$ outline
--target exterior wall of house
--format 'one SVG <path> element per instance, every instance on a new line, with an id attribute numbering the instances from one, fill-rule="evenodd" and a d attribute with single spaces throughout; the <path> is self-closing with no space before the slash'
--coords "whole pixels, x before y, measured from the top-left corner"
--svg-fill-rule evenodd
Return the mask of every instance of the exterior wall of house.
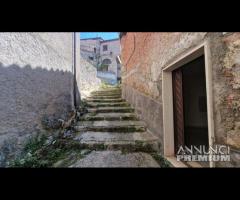
<path id="1" fill-rule="evenodd" d="M 94 65 L 96 67 L 101 65 L 104 60 L 104 59 L 108 59 L 112 62 L 111 63 L 108 67 L 108 71 L 100 72 L 100 70 L 98 70 L 98 77 L 102 80 L 107 82 L 111 84 L 113 84 L 117 82 L 117 78 L 120 77 L 120 70 L 121 66 L 117 62 L 117 58 L 120 54 L 120 39 L 106 40 L 105 41 L 101 38 L 91 38 L 89 39 L 81 39 L 81 54 L 82 58 L 86 60 L 90 63 Z M 103 46 L 105 45 L 109 46 L 107 51 L 103 51 Z M 94 59 L 95 60 L 90 60 L 89 57 L 93 57 Z M 94 48 L 96 48 L 96 53 L 94 52 Z"/>
<path id="2" fill-rule="evenodd" d="M 72 33 L 0 33 L 0 113 L 0 166 L 5 166 L 7 160 L 14 157 L 21 149 L 24 142 L 28 137 L 41 132 L 47 128 L 53 129 L 59 126 L 58 118 L 66 119 L 68 111 L 73 110 L 73 84 L 74 80 L 73 75 L 73 40 Z"/>
<path id="3" fill-rule="evenodd" d="M 120 55 L 120 40 L 116 39 L 118 40 L 114 40 L 102 41 L 101 44 L 100 53 L 101 57 L 101 61 L 105 60 L 103 59 L 107 59 L 111 60 L 111 64 L 109 66 L 109 71 L 117 75 L 118 71 L 117 70 L 117 64 L 116 57 Z M 109 46 L 108 47 L 107 51 L 103 51 L 103 46 L 105 45 Z"/>
<path id="4" fill-rule="evenodd" d="M 220 162 L 215 166 L 240 166 L 240 156 L 239 152 L 240 148 L 240 85 L 240 33 L 223 34 L 222 32 L 202 33 L 201 32 L 195 33 L 153 33 L 149 32 L 141 33 L 127 32 L 121 39 L 122 78 L 123 97 L 134 106 L 139 117 L 147 123 L 149 130 L 158 136 L 163 149 L 163 124 L 162 101 L 162 69 L 179 58 L 184 54 L 204 41 L 208 41 L 209 45 L 210 58 L 212 69 L 212 83 L 214 126 L 215 144 L 223 144 L 230 145 L 231 149 L 231 162 Z"/>
<path id="5" fill-rule="evenodd" d="M 93 39 L 82 39 L 81 42 L 80 47 L 81 45 L 81 54 L 82 58 L 83 58 L 91 63 L 95 66 L 97 66 L 98 62 L 98 56 L 100 53 L 100 41 L 102 41 L 102 39 L 100 38 L 97 38 Z M 93 60 L 90 60 L 89 57 L 93 57 Z M 96 53 L 94 52 L 94 48 L 96 48 Z"/>

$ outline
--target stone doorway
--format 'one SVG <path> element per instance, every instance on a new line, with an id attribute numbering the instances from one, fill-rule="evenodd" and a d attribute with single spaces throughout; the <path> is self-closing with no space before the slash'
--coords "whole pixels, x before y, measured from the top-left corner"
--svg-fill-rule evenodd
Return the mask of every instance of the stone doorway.
<path id="1" fill-rule="evenodd" d="M 172 72 L 173 76 L 173 96 L 174 118 L 174 130 L 175 150 L 175 154 L 181 145 L 183 146 L 185 145 L 190 148 L 192 144 L 196 146 L 203 145 L 208 148 L 208 133 L 207 110 L 206 87 L 204 56 L 200 56 L 200 57 L 192 61 L 177 69 Z"/>
<path id="2" fill-rule="evenodd" d="M 163 69 L 162 77 L 163 99 L 163 120 L 164 142 L 164 155 L 174 166 L 179 167 L 186 167 L 185 163 L 177 162 L 175 155 L 175 150 L 177 145 L 179 145 L 175 135 L 176 126 L 175 128 L 176 121 L 174 118 L 174 86 L 173 80 L 174 72 L 181 70 L 182 71 L 181 76 L 181 81 L 182 79 L 188 80 L 189 74 L 191 77 L 191 72 L 186 67 L 184 71 L 182 67 L 189 65 L 196 60 L 199 59 L 198 62 L 202 62 L 202 66 L 203 65 L 201 74 L 205 74 L 205 79 L 204 83 L 206 96 L 202 95 L 195 103 L 200 104 L 196 107 L 202 111 L 208 111 L 205 112 L 204 125 L 202 131 L 208 133 L 207 138 L 205 133 L 203 139 L 204 143 L 210 146 L 213 144 L 214 138 L 214 124 L 213 120 L 212 91 L 212 81 L 210 55 L 208 44 L 209 43 L 205 42 L 187 52 L 170 64 Z M 193 140 L 198 141 L 198 136 L 192 136 L 190 127 L 187 131 L 187 126 L 184 126 L 184 120 L 178 123 L 183 125 L 179 127 L 183 134 L 186 129 L 186 135 L 182 134 L 178 139 L 182 144 L 186 143 L 191 144 Z M 182 119 L 189 116 L 184 116 L 184 113 L 190 112 L 189 109 L 184 111 L 184 102 L 182 98 L 182 110 L 180 110 L 180 114 L 182 115 Z M 189 84 L 191 84 L 190 83 L 181 83 L 182 88 L 183 87 Z M 210 167 L 214 166 L 214 162 L 210 162 Z M 187 94 L 183 94 L 182 92 L 182 97 L 189 95 Z M 205 72 L 202 72 L 204 68 Z M 184 79 L 182 76 L 186 76 Z M 207 126 L 205 125 L 207 120 Z M 195 164 L 199 166 L 199 163 Z"/>

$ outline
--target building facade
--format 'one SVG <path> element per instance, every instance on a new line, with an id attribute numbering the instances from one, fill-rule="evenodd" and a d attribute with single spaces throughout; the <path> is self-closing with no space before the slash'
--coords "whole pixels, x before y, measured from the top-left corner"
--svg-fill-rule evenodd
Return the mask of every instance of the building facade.
<path id="1" fill-rule="evenodd" d="M 123 97 L 134 106 L 139 117 L 147 123 L 149 130 L 157 136 L 161 144 L 161 151 L 164 156 L 177 165 L 179 164 L 176 160 L 176 150 L 181 145 L 196 145 L 199 143 L 207 146 L 220 145 L 226 145 L 230 147 L 231 162 L 213 162 L 211 161 L 207 164 L 212 167 L 227 167 L 240 166 L 240 52 L 240 33 L 217 32 L 179 33 L 157 33 L 147 32 L 145 33 L 121 32 L 122 83 Z"/>
<path id="2" fill-rule="evenodd" d="M 39 133 L 47 128 L 54 129 L 57 124 L 57 119 L 66 119 L 67 113 L 74 108 L 74 80 L 73 57 L 73 44 L 74 38 L 73 33 L 0 33 L 0 46 L 1 50 L 0 55 L 0 108 L 1 112 L 0 119 L 0 166 L 4 166 L 7 160 L 13 158 L 23 145 L 27 138 Z"/>
<path id="3" fill-rule="evenodd" d="M 96 67 L 98 71 L 98 77 L 102 78 L 102 80 L 105 80 L 111 83 L 115 83 L 120 79 L 121 75 L 121 66 L 119 61 L 120 49 L 120 39 L 104 40 L 102 38 L 96 37 L 98 38 L 81 39 L 81 56 Z"/>
<path id="4" fill-rule="evenodd" d="M 39 33 L 35 32 L 31 33 L 6 33 L 2 32 L 0 36 L 0 109 L 0 167 L 6 166 L 7 162 L 19 154 L 25 142 L 28 138 L 38 134 L 44 133 L 51 134 L 61 126 L 59 119 L 66 120 L 71 112 L 79 103 L 82 91 L 86 90 L 90 91 L 96 87 L 100 82 L 96 77 L 96 69 L 91 69 L 90 65 L 87 69 L 82 66 L 86 63 L 81 63 L 79 33 Z"/>
<path id="5" fill-rule="evenodd" d="M 80 43 L 81 57 L 86 60 L 92 64 L 97 68 L 100 62 L 100 50 L 101 44 L 100 44 L 103 39 L 99 37 L 95 38 L 85 39 L 81 39 Z"/>

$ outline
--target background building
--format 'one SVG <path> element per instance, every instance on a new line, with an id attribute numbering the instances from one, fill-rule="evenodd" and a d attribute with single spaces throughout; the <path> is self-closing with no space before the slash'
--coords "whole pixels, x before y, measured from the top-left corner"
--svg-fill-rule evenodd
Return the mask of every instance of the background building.
<path id="1" fill-rule="evenodd" d="M 81 39 L 81 56 L 96 67 L 98 71 L 98 77 L 105 81 L 109 83 L 115 84 L 120 79 L 121 75 L 121 66 L 119 61 L 120 51 L 120 40 L 118 39 L 104 40 L 99 37 L 95 37 L 97 38 Z"/>

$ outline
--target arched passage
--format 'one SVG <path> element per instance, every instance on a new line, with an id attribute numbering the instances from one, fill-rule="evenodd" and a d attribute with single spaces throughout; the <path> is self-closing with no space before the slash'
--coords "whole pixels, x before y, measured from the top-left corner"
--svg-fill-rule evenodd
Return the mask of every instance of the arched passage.
<path id="1" fill-rule="evenodd" d="M 112 63 L 110 59 L 107 58 L 102 61 L 102 62 L 99 70 L 102 71 L 108 71 L 108 68 L 111 63 Z"/>

